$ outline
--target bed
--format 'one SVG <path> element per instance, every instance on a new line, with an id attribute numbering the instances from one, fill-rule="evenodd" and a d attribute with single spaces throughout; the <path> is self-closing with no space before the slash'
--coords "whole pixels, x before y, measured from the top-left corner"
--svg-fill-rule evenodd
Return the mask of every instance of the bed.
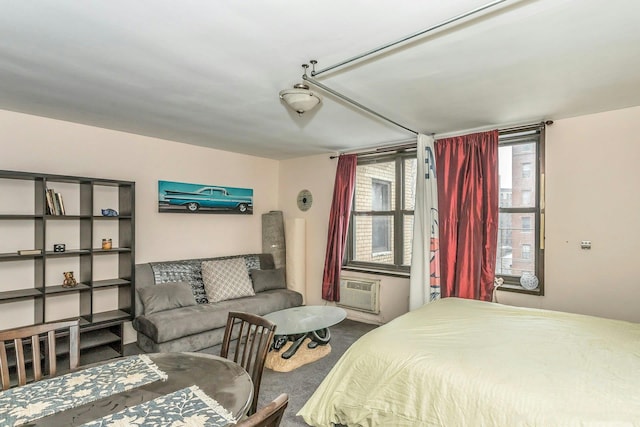
<path id="1" fill-rule="evenodd" d="M 640 426 L 640 324 L 561 312 L 508 306 L 494 303 L 452 298 L 447 298 L 428 304 L 368 333 L 351 346 L 298 413 L 311 426 L 330 426 L 334 423 L 357 426 Z"/>

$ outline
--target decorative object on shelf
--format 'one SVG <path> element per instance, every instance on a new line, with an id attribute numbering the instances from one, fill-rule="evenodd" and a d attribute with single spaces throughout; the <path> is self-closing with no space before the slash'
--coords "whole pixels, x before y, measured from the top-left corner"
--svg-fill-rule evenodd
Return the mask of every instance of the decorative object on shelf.
<path id="1" fill-rule="evenodd" d="M 102 249 L 104 250 L 108 250 L 112 249 L 112 240 L 111 238 L 105 239 L 107 238 L 103 239 L 102 240 Z"/>
<path id="2" fill-rule="evenodd" d="M 253 214 L 253 189 L 228 187 L 165 181 L 158 181 L 158 212 L 182 213 L 187 212 L 193 213 L 242 214 Z"/>
<path id="3" fill-rule="evenodd" d="M 26 250 L 18 250 L 18 254 L 21 255 L 38 255 L 42 253 L 43 252 L 39 249 L 30 249 Z"/>
<path id="4" fill-rule="evenodd" d="M 61 193 L 57 193 L 52 189 L 46 189 L 47 214 L 52 215 L 64 215 L 66 214 L 64 206 L 63 199 Z"/>
<path id="5" fill-rule="evenodd" d="M 66 248 L 66 245 L 64 244 L 58 243 L 60 244 L 54 244 L 53 247 L 53 251 L 58 253 L 65 252 Z"/>
<path id="6" fill-rule="evenodd" d="M 520 283 L 523 288 L 529 290 L 537 289 L 539 282 L 538 278 L 532 273 L 530 272 L 523 272 L 523 273 L 520 279 Z"/>
<path id="7" fill-rule="evenodd" d="M 106 209 L 101 209 L 101 212 L 102 216 L 111 217 L 116 217 L 118 216 L 118 212 L 116 210 L 109 208 L 104 208 Z"/>
<path id="8" fill-rule="evenodd" d="M 73 271 L 63 272 L 64 277 L 63 284 L 62 282 L 62 287 L 67 288 L 71 288 L 77 286 L 77 281 L 74 276 L 74 272 Z"/>
<path id="9" fill-rule="evenodd" d="M 305 211 L 309 210 L 312 205 L 313 201 L 313 199 L 312 195 L 310 191 L 306 189 L 302 189 L 299 193 L 297 197 L 297 203 L 298 207 L 301 211 Z"/>

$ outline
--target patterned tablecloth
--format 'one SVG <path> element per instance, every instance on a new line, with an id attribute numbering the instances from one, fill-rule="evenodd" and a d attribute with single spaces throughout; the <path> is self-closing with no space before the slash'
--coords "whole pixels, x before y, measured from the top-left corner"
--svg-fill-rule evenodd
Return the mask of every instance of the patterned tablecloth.
<path id="1" fill-rule="evenodd" d="M 235 421 L 232 415 L 217 402 L 209 397 L 196 386 L 192 386 L 127 409 L 100 419 L 84 424 L 87 427 L 132 426 L 147 426 L 194 427 L 198 426 L 217 427 L 223 427 Z"/>
<path id="2" fill-rule="evenodd" d="M 0 392 L 0 426 L 12 426 L 26 423 L 79 406 L 159 380 L 167 380 L 167 375 L 162 371 L 145 355 L 136 355 L 78 371 L 32 383 Z M 189 387 L 124 410 L 87 424 L 91 426 L 132 425 L 140 426 L 161 425 L 177 426 L 190 425 L 224 426 L 233 421 L 233 416 L 220 405 L 195 386 Z"/>

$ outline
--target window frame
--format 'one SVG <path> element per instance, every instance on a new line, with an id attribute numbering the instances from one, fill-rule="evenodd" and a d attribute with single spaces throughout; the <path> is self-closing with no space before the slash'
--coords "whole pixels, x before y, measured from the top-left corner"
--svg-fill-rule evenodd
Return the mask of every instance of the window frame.
<path id="1" fill-rule="evenodd" d="M 403 265 L 404 234 L 403 229 L 405 216 L 414 214 L 414 209 L 405 209 L 405 160 L 418 158 L 415 149 L 377 155 L 358 157 L 358 166 L 393 161 L 395 162 L 395 201 L 389 205 L 394 205 L 396 209 L 391 209 L 387 211 L 363 211 L 357 212 L 352 208 L 350 215 L 350 220 L 343 264 L 344 269 L 363 270 L 385 274 L 395 275 L 399 274 L 405 276 L 410 273 L 410 265 Z M 393 239 L 391 239 L 393 256 L 393 264 L 360 261 L 354 260 L 354 242 L 355 222 L 357 216 L 393 216 L 393 224 Z M 356 191 L 354 191 L 352 206 L 355 206 Z"/>
<path id="2" fill-rule="evenodd" d="M 498 206 L 499 213 L 524 214 L 534 214 L 533 226 L 527 231 L 534 233 L 534 243 L 531 248 L 530 254 L 535 256 L 534 272 L 539 282 L 538 288 L 531 290 L 527 290 L 520 285 L 520 276 L 501 274 L 495 276 L 504 279 L 504 283 L 499 290 L 542 296 L 544 295 L 544 239 L 545 193 L 544 189 L 545 167 L 545 130 L 542 126 L 526 130 L 521 130 L 517 132 L 500 132 L 499 139 L 499 146 L 511 146 L 536 142 L 536 159 L 531 171 L 531 178 L 536 178 L 534 203 L 532 207 L 503 208 Z"/>

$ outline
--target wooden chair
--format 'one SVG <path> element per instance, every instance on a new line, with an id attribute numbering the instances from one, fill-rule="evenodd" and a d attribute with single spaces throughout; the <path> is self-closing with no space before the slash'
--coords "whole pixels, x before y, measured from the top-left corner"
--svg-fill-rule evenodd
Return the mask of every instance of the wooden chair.
<path id="1" fill-rule="evenodd" d="M 48 376 L 54 376 L 56 372 L 56 352 L 55 331 L 69 328 L 69 345 L 70 369 L 76 369 L 79 364 L 79 320 L 47 323 L 0 331 L 0 376 L 3 391 L 11 387 L 9 373 L 9 362 L 7 356 L 7 348 L 4 341 L 13 341 L 13 348 L 16 358 L 16 370 L 18 378 L 17 385 L 25 385 L 27 381 L 26 365 L 31 362 L 33 369 L 33 380 L 38 381 L 42 379 L 43 373 L 41 362 L 42 356 L 40 342 L 43 338 L 45 342 L 45 349 L 46 361 L 44 371 L 48 370 Z M 24 338 L 30 338 L 31 350 L 32 361 L 25 360 Z M 46 333 L 45 337 L 40 336 Z"/>
<path id="2" fill-rule="evenodd" d="M 268 352 L 273 341 L 276 325 L 268 320 L 253 314 L 241 312 L 229 312 L 220 355 L 241 365 L 250 375 L 254 385 L 253 399 L 248 414 L 252 415 L 256 411 L 261 380 L 264 366 Z"/>
<path id="3" fill-rule="evenodd" d="M 288 395 L 284 392 L 266 406 L 260 408 L 257 412 L 245 419 L 237 423 L 235 427 L 278 427 L 280 424 L 286 408 L 288 404 Z"/>

